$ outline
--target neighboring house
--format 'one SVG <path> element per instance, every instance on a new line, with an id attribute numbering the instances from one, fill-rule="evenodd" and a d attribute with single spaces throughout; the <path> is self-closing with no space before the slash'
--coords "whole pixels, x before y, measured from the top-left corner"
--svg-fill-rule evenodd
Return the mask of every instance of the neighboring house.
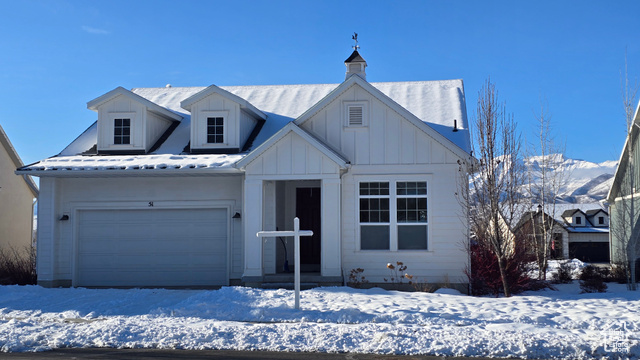
<path id="1" fill-rule="evenodd" d="M 640 211 L 640 166 L 640 142 L 638 138 L 640 134 L 640 102 L 637 108 L 622 151 L 612 186 L 607 197 L 611 218 L 611 233 L 610 237 L 611 245 L 611 264 L 627 263 L 636 266 L 637 279 L 640 279 L 640 221 L 639 217 Z"/>
<path id="2" fill-rule="evenodd" d="M 533 229 L 540 229 L 543 215 L 547 224 L 553 223 L 552 234 L 552 242 L 550 252 L 550 259 L 571 259 L 575 258 L 585 262 L 609 262 L 609 214 L 598 204 L 564 204 L 556 206 L 556 213 L 553 217 L 546 213 L 539 207 L 537 211 L 528 212 L 523 215 L 515 230 L 526 236 L 533 236 L 542 233 Z"/>
<path id="3" fill-rule="evenodd" d="M 255 234 L 262 230 L 292 230 L 295 215 L 301 218 L 301 229 L 314 231 L 314 237 L 301 239 L 301 269 L 314 283 L 342 283 L 352 269 L 363 268 L 368 281 L 382 283 L 388 272 L 385 264 L 402 260 L 412 276 L 430 282 L 466 283 L 468 220 L 456 193 L 468 184 L 467 165 L 471 158 L 462 80 L 374 83 L 366 82 L 364 59 L 355 50 L 346 62 L 346 78 L 342 84 L 208 87 L 115 89 L 87 103 L 88 108 L 98 113 L 98 120 L 58 155 L 22 168 L 17 172 L 42 177 L 39 213 L 38 281 L 43 286 L 216 286 L 232 284 L 263 286 L 269 281 L 288 282 L 293 278 L 282 275 L 285 261 L 293 265 L 293 240 L 260 239 Z"/>
<path id="4" fill-rule="evenodd" d="M 22 161 L 0 125 L 0 250 L 5 252 L 20 251 L 27 251 L 32 245 L 32 241 L 35 200 L 38 196 L 38 189 L 29 175 L 16 175 L 15 170 L 23 166 Z"/>

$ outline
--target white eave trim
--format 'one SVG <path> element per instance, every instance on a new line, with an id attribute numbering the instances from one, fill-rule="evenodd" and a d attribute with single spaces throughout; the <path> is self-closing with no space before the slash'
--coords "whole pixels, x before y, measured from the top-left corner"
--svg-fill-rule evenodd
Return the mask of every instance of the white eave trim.
<path id="1" fill-rule="evenodd" d="M 238 96 L 215 85 L 210 85 L 210 86 L 187 98 L 180 102 L 180 107 L 190 112 L 191 110 L 191 105 L 197 102 L 214 93 L 224 97 L 234 102 L 239 104 L 242 109 L 247 111 L 251 113 L 255 116 L 265 121 L 268 116 L 254 106 L 246 100 Z"/>
<path id="2" fill-rule="evenodd" d="M 170 119 L 174 121 L 181 121 L 183 117 L 170 110 L 167 109 L 153 102 L 122 87 L 117 87 L 117 88 L 91 101 L 87 102 L 87 108 L 94 111 L 98 111 L 99 106 L 120 95 L 125 96 L 147 107 L 148 110 L 159 115 Z"/>
<path id="3" fill-rule="evenodd" d="M 290 132 L 294 132 L 338 165 L 340 168 L 344 169 L 349 166 L 349 162 L 346 158 L 332 150 L 323 143 L 308 133 L 292 122 L 290 122 L 279 131 L 243 158 L 236 162 L 235 165 L 238 169 L 244 169 L 249 164 L 284 137 Z"/>
<path id="4" fill-rule="evenodd" d="M 217 168 L 209 167 L 211 168 L 188 168 L 142 169 L 107 169 L 69 170 L 65 169 L 51 170 L 18 170 L 15 174 L 22 175 L 26 175 L 42 177 L 68 177 L 72 178 L 83 177 L 126 177 L 163 176 L 174 176 L 185 175 L 183 176 L 239 175 L 245 173 L 242 171 L 233 167 Z"/>

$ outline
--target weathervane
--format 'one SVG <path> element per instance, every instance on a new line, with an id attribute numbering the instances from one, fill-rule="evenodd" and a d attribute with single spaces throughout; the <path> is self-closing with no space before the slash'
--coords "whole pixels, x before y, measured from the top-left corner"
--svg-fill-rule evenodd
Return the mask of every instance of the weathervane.
<path id="1" fill-rule="evenodd" d="M 355 41 L 355 45 L 351 47 L 356 51 L 361 47 L 358 44 L 358 34 L 354 32 L 354 35 L 352 35 L 352 39 Z"/>

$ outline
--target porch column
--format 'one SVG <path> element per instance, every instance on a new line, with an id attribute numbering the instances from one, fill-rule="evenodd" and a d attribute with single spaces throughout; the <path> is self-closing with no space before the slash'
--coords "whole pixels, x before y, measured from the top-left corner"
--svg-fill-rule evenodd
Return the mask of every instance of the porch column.
<path id="1" fill-rule="evenodd" d="M 244 270 L 243 279 L 246 281 L 260 281 L 263 275 L 262 268 L 262 239 L 255 236 L 258 232 L 263 230 L 262 227 L 263 216 L 262 212 L 263 206 L 263 181 L 258 179 L 245 179 L 244 186 L 244 212 L 242 218 L 244 226 Z M 260 279 L 245 279 L 248 277 L 260 277 Z"/>
<path id="2" fill-rule="evenodd" d="M 321 188 L 322 197 L 321 202 L 322 206 L 321 215 L 322 222 L 321 226 L 322 238 L 321 252 L 322 251 L 321 262 L 321 272 L 322 276 L 341 276 L 341 190 L 341 180 L 338 178 L 326 178 L 322 180 L 322 190 Z"/>

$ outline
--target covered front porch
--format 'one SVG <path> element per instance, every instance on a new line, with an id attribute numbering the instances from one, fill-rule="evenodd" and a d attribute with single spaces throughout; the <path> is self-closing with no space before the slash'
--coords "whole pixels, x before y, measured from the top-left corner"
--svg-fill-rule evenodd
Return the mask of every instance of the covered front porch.
<path id="1" fill-rule="evenodd" d="M 295 250 L 293 238 L 274 237 L 261 239 L 256 236 L 257 232 L 265 230 L 293 230 L 293 218 L 299 217 L 301 229 L 313 231 L 314 236 L 302 238 L 300 245 L 300 270 L 303 276 L 302 281 L 307 287 L 342 284 L 340 228 L 340 178 L 327 178 L 321 179 L 276 180 L 245 180 L 245 198 L 259 199 L 263 201 L 247 202 L 244 210 L 245 244 L 244 269 L 243 282 L 249 286 L 272 287 L 284 287 L 293 283 L 294 259 Z"/>
<path id="2" fill-rule="evenodd" d="M 308 277 L 309 283 L 342 283 L 341 244 L 341 177 L 348 171 L 349 162 L 291 122 L 238 164 L 245 172 L 243 209 L 244 269 L 242 280 L 246 285 L 260 286 L 270 280 L 271 284 L 292 282 L 294 258 L 293 239 L 279 238 L 257 238 L 258 231 L 293 230 L 293 218 L 299 217 L 302 230 L 313 230 L 314 237 L 300 239 L 301 273 Z"/>

